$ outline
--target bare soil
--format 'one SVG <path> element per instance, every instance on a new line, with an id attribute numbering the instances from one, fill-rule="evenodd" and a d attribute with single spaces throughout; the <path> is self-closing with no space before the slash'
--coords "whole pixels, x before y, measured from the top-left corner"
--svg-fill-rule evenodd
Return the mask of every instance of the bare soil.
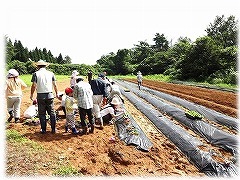
<path id="1" fill-rule="evenodd" d="M 17 130 L 20 134 L 42 146 L 45 151 L 34 151 L 29 154 L 29 148 L 24 145 L 20 146 L 10 142 L 6 144 L 6 176 L 17 175 L 17 176 L 34 175 L 44 175 L 51 176 L 60 166 L 70 166 L 76 169 L 79 174 L 90 176 L 116 176 L 120 175 L 133 176 L 205 176 L 193 165 L 187 159 L 162 133 L 157 130 L 153 124 L 125 98 L 125 107 L 127 110 L 137 122 L 153 144 L 150 152 L 143 152 L 137 149 L 133 146 L 128 146 L 118 139 L 113 125 L 106 125 L 103 130 L 95 129 L 94 133 L 82 136 L 64 132 L 65 119 L 63 118 L 57 122 L 57 134 L 50 134 L 50 126 L 48 123 L 47 134 L 40 134 L 40 125 L 36 126 L 23 125 L 22 123 L 10 123 L 6 128 Z M 223 112 L 232 116 L 236 116 L 236 94 L 232 93 L 193 87 L 145 80 L 143 85 L 158 90 L 184 98 L 200 104 L 207 105 L 211 104 L 211 108 Z M 21 112 L 22 116 L 24 111 L 31 105 L 30 97 L 30 86 L 24 92 L 22 100 Z M 69 78 L 62 82 L 58 82 L 58 90 L 63 92 L 65 88 L 69 86 Z M 55 99 L 55 110 L 60 105 L 60 101 Z M 109 139 L 115 135 L 116 142 L 111 142 Z M 76 120 L 80 120 L 78 116 Z"/>

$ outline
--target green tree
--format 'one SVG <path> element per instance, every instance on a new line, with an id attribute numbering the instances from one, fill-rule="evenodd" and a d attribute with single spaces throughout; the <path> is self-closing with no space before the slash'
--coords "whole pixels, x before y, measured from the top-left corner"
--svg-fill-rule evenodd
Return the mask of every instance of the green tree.
<path id="1" fill-rule="evenodd" d="M 153 39 L 154 43 L 155 41 L 155 45 L 153 45 L 153 48 L 156 52 L 167 51 L 169 47 L 169 43 L 165 36 L 163 35 L 165 34 L 161 34 L 161 35 L 158 33 L 156 33 L 154 38 Z"/>
<path id="2" fill-rule="evenodd" d="M 6 64 L 11 63 L 12 60 L 15 55 L 14 47 L 12 43 L 11 39 L 6 36 L 5 35 L 5 39 L 6 51 L 6 57 L 5 55 L 6 59 L 6 63 L 8 63 Z"/>
<path id="3" fill-rule="evenodd" d="M 71 64 L 71 60 L 70 56 L 66 55 L 64 58 L 65 65 L 66 64 Z"/>
<path id="4" fill-rule="evenodd" d="M 17 40 L 19 41 L 16 40 L 14 43 L 14 52 L 15 50 L 14 54 L 15 53 L 14 57 L 12 57 L 12 60 L 19 60 L 21 62 L 25 62 L 27 61 L 29 57 L 28 54 L 29 53 L 27 48 L 24 48 L 21 42 L 22 41 Z"/>
<path id="5" fill-rule="evenodd" d="M 57 63 L 59 64 L 63 64 L 64 62 L 63 58 L 61 52 L 57 58 Z"/>
<path id="6" fill-rule="evenodd" d="M 203 81 L 209 76 L 219 70 L 221 66 L 218 60 L 220 49 L 218 45 L 216 43 L 211 37 L 206 36 L 204 37 L 198 38 L 195 43 L 190 50 L 189 54 L 187 56 L 184 60 L 182 60 L 180 65 L 179 66 L 179 67 L 181 71 L 181 78 L 185 80 L 192 79 L 194 79 L 198 81 Z"/>
<path id="7" fill-rule="evenodd" d="M 169 55 L 170 60 L 171 58 L 171 63 L 164 73 L 166 75 L 170 75 L 176 78 L 178 78 L 180 75 L 181 77 L 180 67 L 183 60 L 184 62 L 186 58 L 189 53 L 190 50 L 192 46 L 192 43 L 190 39 L 186 37 L 180 37 L 176 43 L 170 48 L 168 49 Z"/>
<path id="8" fill-rule="evenodd" d="M 206 34 L 211 37 L 217 42 L 224 47 L 227 47 L 237 45 L 238 29 L 238 21 L 234 19 L 236 18 L 234 16 L 230 16 L 227 18 L 224 17 L 224 15 L 220 16 L 217 16 L 213 24 L 212 22 L 206 30 L 204 30 L 208 33 Z"/>

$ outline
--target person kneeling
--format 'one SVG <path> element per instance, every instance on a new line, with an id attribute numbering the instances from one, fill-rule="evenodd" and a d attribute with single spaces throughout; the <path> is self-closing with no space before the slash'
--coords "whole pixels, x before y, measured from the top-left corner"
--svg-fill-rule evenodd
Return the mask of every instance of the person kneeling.
<path id="1" fill-rule="evenodd" d="M 112 119 L 114 119 L 121 115 L 125 113 L 124 110 L 125 109 L 120 109 L 119 106 L 121 103 L 119 99 L 120 98 L 114 97 L 113 97 L 112 101 L 108 104 L 104 106 L 102 110 L 100 111 L 101 117 L 104 123 L 108 124 L 112 124 Z M 119 112 L 121 113 L 116 113 Z"/>

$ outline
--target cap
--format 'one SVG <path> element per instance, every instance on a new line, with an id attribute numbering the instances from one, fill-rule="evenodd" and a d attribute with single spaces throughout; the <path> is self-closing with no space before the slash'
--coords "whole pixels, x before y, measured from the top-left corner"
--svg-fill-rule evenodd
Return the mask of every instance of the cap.
<path id="1" fill-rule="evenodd" d="M 65 92 L 66 94 L 73 93 L 73 89 L 69 87 L 65 89 Z"/>
<path id="2" fill-rule="evenodd" d="M 18 71 L 14 69 L 10 69 L 8 72 L 7 78 L 8 77 L 15 77 L 19 76 L 19 75 Z"/>

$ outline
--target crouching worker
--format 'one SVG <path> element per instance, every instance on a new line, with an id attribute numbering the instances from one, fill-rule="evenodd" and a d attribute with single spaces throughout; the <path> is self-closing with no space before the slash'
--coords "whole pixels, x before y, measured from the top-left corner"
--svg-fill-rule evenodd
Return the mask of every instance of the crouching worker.
<path id="1" fill-rule="evenodd" d="M 37 119 L 38 115 L 38 108 L 37 99 L 34 99 L 32 103 L 32 105 L 31 105 L 26 109 L 24 113 L 24 117 L 26 120 L 25 119 L 24 124 L 29 125 L 38 125 L 40 122 L 38 118 Z"/>
<path id="2" fill-rule="evenodd" d="M 119 116 L 125 113 L 123 109 L 118 106 L 122 103 L 121 102 L 118 97 L 114 96 L 111 101 L 110 104 L 105 105 L 103 108 L 100 112 L 103 122 L 107 124 L 112 124 L 112 119 L 116 119 Z"/>
<path id="3" fill-rule="evenodd" d="M 75 116 L 74 101 L 75 101 L 73 97 L 73 89 L 71 88 L 66 88 L 65 91 L 66 95 L 65 104 L 66 113 L 66 117 L 65 132 L 68 132 L 68 128 L 71 127 L 73 135 L 74 134 L 78 134 L 78 132 L 75 126 Z"/>
<path id="4" fill-rule="evenodd" d="M 32 105 L 31 105 L 25 110 L 24 114 L 24 118 L 29 119 L 30 119 L 34 118 L 38 116 L 38 108 L 37 99 L 35 99 L 34 101 L 33 99 Z"/>

